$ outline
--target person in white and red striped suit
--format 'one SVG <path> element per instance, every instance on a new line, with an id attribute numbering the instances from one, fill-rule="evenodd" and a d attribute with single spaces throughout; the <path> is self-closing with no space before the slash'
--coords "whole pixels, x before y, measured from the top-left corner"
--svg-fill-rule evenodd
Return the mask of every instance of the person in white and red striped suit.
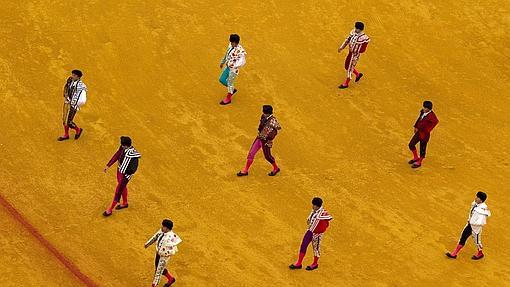
<path id="1" fill-rule="evenodd" d="M 364 24 L 361 22 L 355 22 L 355 29 L 353 29 L 345 40 L 339 48 L 338 50 L 339 54 L 345 47 L 349 46 L 349 53 L 345 60 L 345 68 L 347 72 L 347 77 L 344 83 L 339 86 L 340 89 L 348 88 L 350 80 L 352 79 L 352 74 L 356 75 L 355 82 L 359 81 L 363 75 L 363 73 L 358 72 L 355 67 L 359 59 L 361 54 L 365 52 L 369 42 L 370 42 L 370 38 L 363 32 L 364 28 Z"/>

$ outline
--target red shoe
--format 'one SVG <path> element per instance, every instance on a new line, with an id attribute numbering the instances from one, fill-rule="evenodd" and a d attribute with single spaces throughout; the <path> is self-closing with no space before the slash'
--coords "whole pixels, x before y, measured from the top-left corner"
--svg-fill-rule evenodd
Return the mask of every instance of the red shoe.
<path id="1" fill-rule="evenodd" d="M 484 256 L 484 255 L 482 252 L 480 255 L 476 254 L 478 255 L 473 255 L 471 259 L 475 260 L 479 260 L 483 258 Z"/>
<path id="2" fill-rule="evenodd" d="M 233 95 L 237 92 L 237 89 L 234 89 L 234 92 L 232 94 L 228 93 L 226 97 L 220 102 L 220 105 L 227 105 L 231 103 L 231 99 Z"/>

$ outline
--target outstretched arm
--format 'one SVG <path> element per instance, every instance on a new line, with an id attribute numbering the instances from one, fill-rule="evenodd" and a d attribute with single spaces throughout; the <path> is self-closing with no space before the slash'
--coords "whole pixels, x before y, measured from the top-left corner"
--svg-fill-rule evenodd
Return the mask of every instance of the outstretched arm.
<path id="1" fill-rule="evenodd" d="M 229 46 L 227 48 L 226 52 L 221 60 L 220 65 L 220 67 L 221 69 L 226 62 L 227 57 L 229 52 L 230 52 L 231 47 L 230 43 Z"/>
<path id="2" fill-rule="evenodd" d="M 116 153 L 115 153 L 107 164 L 105 168 L 104 167 L 104 172 L 115 163 L 119 159 L 122 152 L 122 147 L 119 147 L 119 148 Z"/>
<path id="3" fill-rule="evenodd" d="M 63 90 L 63 94 L 65 101 L 70 101 L 69 88 L 70 90 L 70 83 L 72 82 L 72 78 L 70 76 L 67 80 Z"/>
<path id="4" fill-rule="evenodd" d="M 144 245 L 145 249 L 146 248 L 153 244 L 157 239 L 160 232 L 160 231 L 156 232 Z"/>
<path id="5" fill-rule="evenodd" d="M 341 52 L 348 44 L 352 36 L 349 33 L 349 35 L 344 41 L 341 45 L 338 50 L 338 52 Z"/>

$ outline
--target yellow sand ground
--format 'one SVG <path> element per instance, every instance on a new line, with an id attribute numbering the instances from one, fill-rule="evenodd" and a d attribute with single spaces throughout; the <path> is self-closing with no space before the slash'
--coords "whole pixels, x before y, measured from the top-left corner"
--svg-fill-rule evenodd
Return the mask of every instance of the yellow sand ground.
<path id="1" fill-rule="evenodd" d="M 73 278 L 70 272 L 62 268 L 58 262 L 52 259 L 50 253 L 41 245 L 36 241 L 34 241 L 29 232 L 22 228 L 17 222 L 12 219 L 4 209 L 0 209 L 0 222 L 2 229 L 2 234 L 0 237 L 0 266 L 2 267 L 1 276 L 1 286 L 26 286 L 27 278 L 29 278 L 30 286 L 76 286 L 76 282 Z"/>
<path id="2" fill-rule="evenodd" d="M 157 229 L 162 218 L 171 218 L 184 242 L 168 267 L 177 277 L 177 286 L 324 286 L 466 286 L 467 282 L 481 286 L 510 286 L 509 211 L 509 105 L 510 5 L 508 1 L 350 1 L 137 1 L 0 1 L 0 152 L 1 156 L 0 191 L 52 243 L 101 286 L 150 286 L 154 251 L 142 249 L 145 241 Z M 13 219 L 0 209 L 0 286 L 80 286 L 79 282 Z M 143 155 L 138 173 L 130 184 L 130 208 L 104 220 L 100 214 L 111 200 L 115 183 L 114 168 L 105 175 L 101 170 L 117 147 L 119 135 L 132 136 L 135 146 Z M 290 272 L 287 267 L 296 257 L 311 199 L 315 194 L 324 197 L 326 207 L 335 218 L 324 239 L 319 270 Z M 272 104 L 283 128 L 275 143 L 274 152 L 283 172 L 273 179 L 265 174 L 271 169 L 259 154 L 248 178 L 235 177 L 254 138 L 262 104 Z M 443 253 L 454 246 L 466 220 L 468 206 L 477 190 L 486 190 L 493 215 L 483 233 L 486 257 L 477 263 L 469 259 L 475 248 L 470 240 L 456 261 L 447 260 Z M 61 89 L 71 68 L 83 69 L 90 98 L 75 120 L 86 129 L 80 141 L 56 142 L 61 132 Z M 358 68 L 366 75 L 361 82 L 342 92 L 335 87 L 344 79 L 343 62 L 345 55 L 335 51 L 356 20 L 363 20 L 372 41 Z M 224 107 L 218 105 L 226 90 L 217 82 L 220 71 L 218 66 L 230 32 L 238 32 L 248 53 L 247 65 L 242 69 L 233 105 Z M 432 135 L 428 157 L 420 170 L 409 169 L 407 144 L 422 100 L 433 100 L 440 123 Z"/>

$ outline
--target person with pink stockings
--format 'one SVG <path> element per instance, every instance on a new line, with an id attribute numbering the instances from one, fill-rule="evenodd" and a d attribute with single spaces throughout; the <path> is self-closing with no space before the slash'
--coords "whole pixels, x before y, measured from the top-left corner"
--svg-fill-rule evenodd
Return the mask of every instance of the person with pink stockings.
<path id="1" fill-rule="evenodd" d="M 237 92 L 235 85 L 236 80 L 241 68 L 246 64 L 246 52 L 240 44 L 240 36 L 236 34 L 231 34 L 229 38 L 229 44 L 226 52 L 220 63 L 220 69 L 223 69 L 219 80 L 221 84 L 227 87 L 227 94 L 224 99 L 220 101 L 220 105 L 227 105 L 231 103 L 233 95 Z"/>
<path id="2" fill-rule="evenodd" d="M 281 127 L 279 123 L 273 114 L 273 110 L 272 106 L 268 105 L 263 105 L 263 113 L 261 117 L 260 122 L 258 129 L 258 134 L 252 145 L 248 154 L 247 161 L 245 167 L 240 171 L 237 174 L 239 177 L 248 175 L 249 169 L 254 160 L 256 153 L 261 149 L 263 150 L 264 156 L 267 161 L 272 165 L 273 169 L 268 175 L 270 176 L 274 176 L 280 172 L 280 169 L 271 153 L 271 149 L 273 144 L 273 141 Z"/>
<path id="3" fill-rule="evenodd" d="M 341 89 L 347 89 L 352 78 L 352 74 L 356 75 L 355 82 L 357 82 L 363 77 L 363 73 L 358 72 L 355 67 L 362 53 L 366 51 L 370 38 L 363 32 L 364 28 L 364 23 L 360 22 L 356 22 L 354 29 L 350 33 L 339 48 L 338 50 L 339 54 L 344 48 L 349 47 L 349 52 L 345 60 L 345 64 L 344 64 L 347 75 L 346 79 L 343 84 L 338 87 Z"/>
<path id="4" fill-rule="evenodd" d="M 483 258 L 484 256 L 482 249 L 481 236 L 482 229 L 485 224 L 487 219 L 491 214 L 490 210 L 485 202 L 487 198 L 487 194 L 481 191 L 476 194 L 476 198 L 471 205 L 470 211 L 468 217 L 468 221 L 462 233 L 459 241 L 456 247 L 453 252 L 447 252 L 446 254 L 447 258 L 456 259 L 460 251 L 464 246 L 468 238 L 469 238 L 471 235 L 477 248 L 477 253 L 471 257 L 474 260 L 478 260 Z"/>
<path id="5" fill-rule="evenodd" d="M 132 142 L 130 138 L 123 135 L 120 139 L 121 144 L 119 148 L 107 164 L 103 171 L 106 172 L 108 168 L 112 166 L 116 162 L 118 162 L 117 177 L 117 185 L 112 203 L 109 207 L 102 215 L 106 217 L 111 215 L 114 208 L 118 210 L 123 209 L 128 207 L 128 193 L 127 184 L 132 178 L 138 167 L 139 158 L 141 157 L 140 153 L 132 146 Z M 117 205 L 120 201 L 122 196 L 122 204 Z"/>
<path id="6" fill-rule="evenodd" d="M 413 159 L 408 162 L 412 168 L 420 168 L 425 157 L 427 145 L 430 138 L 431 131 L 435 128 L 439 121 L 437 117 L 433 111 L 432 112 L 433 105 L 431 101 L 423 101 L 423 108 L 420 112 L 420 114 L 414 125 L 414 134 L 409 143 L 408 146 L 411 151 L 413 155 Z M 415 145 L 420 144 L 420 154 L 418 157 L 418 152 Z"/>
<path id="7" fill-rule="evenodd" d="M 315 197 L 312 201 L 312 210 L 307 220 L 308 228 L 303 238 L 298 256 L 298 260 L 294 263 L 289 266 L 290 269 L 302 269 L 302 263 L 306 253 L 308 247 L 310 243 L 312 243 L 314 255 L 314 259 L 312 264 L 306 267 L 306 270 L 310 271 L 314 270 L 318 268 L 318 262 L 320 255 L 320 244 L 322 240 L 323 235 L 329 226 L 329 221 L 332 220 L 332 216 L 322 207 L 323 203 L 322 198 Z"/>
<path id="8" fill-rule="evenodd" d="M 181 243 L 182 239 L 178 235 L 173 232 L 173 222 L 168 219 L 163 219 L 161 228 L 145 243 L 144 247 L 147 248 L 153 244 L 155 244 L 156 249 L 155 264 L 155 271 L 151 287 L 157 287 L 159 284 L 162 276 L 166 277 L 167 281 L 163 286 L 168 287 L 174 284 L 176 281 L 175 277 L 168 271 L 167 266 L 171 257 L 177 253 L 178 249 L 177 245 Z"/>

